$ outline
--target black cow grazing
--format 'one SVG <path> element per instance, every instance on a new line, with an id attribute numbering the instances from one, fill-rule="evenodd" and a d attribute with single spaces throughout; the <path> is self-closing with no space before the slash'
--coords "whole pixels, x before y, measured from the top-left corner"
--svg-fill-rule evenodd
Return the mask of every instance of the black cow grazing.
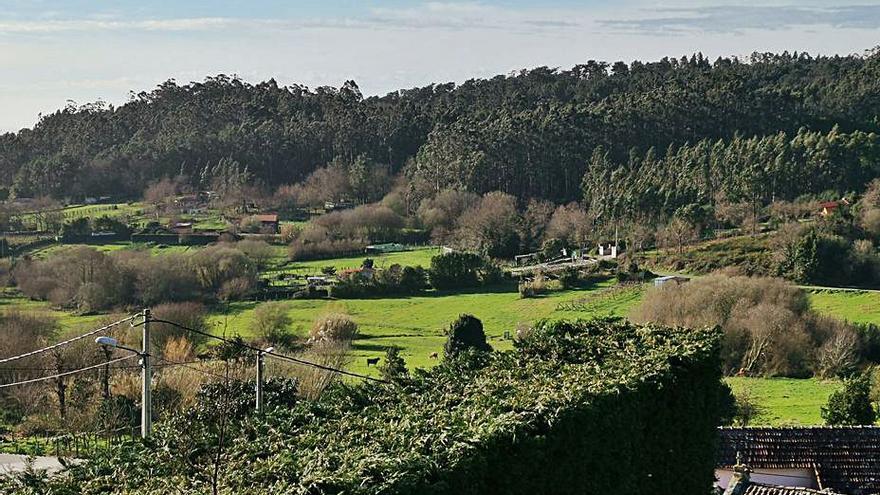
<path id="1" fill-rule="evenodd" d="M 366 360 L 368 368 L 370 366 L 376 366 L 379 362 L 381 358 L 377 357 L 375 358 L 367 358 Z"/>
<path id="2" fill-rule="evenodd" d="M 438 359 L 438 352 L 432 352 L 429 357 L 432 359 Z"/>

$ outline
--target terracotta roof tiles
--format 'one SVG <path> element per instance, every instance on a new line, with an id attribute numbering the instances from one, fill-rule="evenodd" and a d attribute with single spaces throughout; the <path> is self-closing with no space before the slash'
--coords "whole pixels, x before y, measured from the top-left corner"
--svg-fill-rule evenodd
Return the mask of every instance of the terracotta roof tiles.
<path id="1" fill-rule="evenodd" d="M 741 454 L 743 463 L 754 469 L 778 469 L 801 468 L 815 469 L 822 487 L 846 494 L 857 495 L 880 494 L 880 427 L 871 426 L 835 427 L 810 427 L 756 428 L 720 428 L 720 441 L 717 464 L 720 468 L 736 465 L 737 452 Z"/>

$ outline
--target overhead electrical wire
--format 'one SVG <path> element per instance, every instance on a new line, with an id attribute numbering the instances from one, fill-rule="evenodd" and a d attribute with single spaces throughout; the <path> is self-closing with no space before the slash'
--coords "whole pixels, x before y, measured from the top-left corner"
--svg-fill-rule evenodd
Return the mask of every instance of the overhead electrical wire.
<path id="1" fill-rule="evenodd" d="M 5 384 L 0 384 L 0 389 L 16 386 L 40 382 L 65 377 L 100 368 L 107 366 L 107 365 L 138 357 L 137 355 L 133 354 L 128 356 L 124 356 L 119 358 L 94 365 L 70 371 L 42 377 Z"/>
<path id="2" fill-rule="evenodd" d="M 108 330 L 113 327 L 130 321 L 139 316 L 140 315 L 134 315 L 93 330 L 84 334 L 56 343 L 52 345 L 22 354 L 1 359 L 0 360 L 0 364 L 14 361 L 41 354 L 70 344 Z"/>
<path id="3" fill-rule="evenodd" d="M 236 345 L 264 355 L 306 366 L 313 367 L 318 369 L 356 378 L 382 383 L 391 383 L 385 380 L 332 367 L 282 354 L 272 351 L 268 351 L 246 344 L 242 342 L 218 336 L 199 330 L 188 327 L 171 321 L 159 319 L 150 319 L 150 323 L 161 323 L 171 325 L 184 330 L 206 337 L 218 340 L 228 344 Z M 138 323 L 133 326 L 139 326 L 144 323 Z"/>

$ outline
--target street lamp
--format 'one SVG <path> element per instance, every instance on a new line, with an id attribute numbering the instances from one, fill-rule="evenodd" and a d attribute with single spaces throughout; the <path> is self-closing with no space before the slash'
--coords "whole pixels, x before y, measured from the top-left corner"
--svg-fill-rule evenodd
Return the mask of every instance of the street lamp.
<path id="1" fill-rule="evenodd" d="M 152 401 L 151 392 L 152 372 L 150 350 L 150 310 L 146 308 L 143 312 L 142 335 L 142 350 L 140 351 L 120 345 L 116 339 L 108 336 L 102 336 L 95 339 L 96 344 L 109 348 L 116 348 L 131 352 L 139 356 L 142 371 L 141 434 L 142 438 L 148 438 L 152 431 Z"/>
<path id="2" fill-rule="evenodd" d="M 107 336 L 104 336 L 95 338 L 95 343 L 102 346 L 121 349 L 127 351 L 131 352 L 140 356 L 142 355 L 142 352 L 128 347 L 123 346 L 118 343 L 117 339 Z"/>
<path id="3" fill-rule="evenodd" d="M 256 410 L 258 413 L 262 413 L 264 408 L 263 389 L 264 359 L 266 353 L 271 353 L 274 351 L 274 347 L 269 347 L 257 352 L 257 366 L 256 389 Z"/>

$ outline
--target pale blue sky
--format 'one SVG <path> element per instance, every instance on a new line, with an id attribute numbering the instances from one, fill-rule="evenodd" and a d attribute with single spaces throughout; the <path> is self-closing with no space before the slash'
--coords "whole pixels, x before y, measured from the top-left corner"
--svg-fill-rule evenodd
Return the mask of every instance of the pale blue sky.
<path id="1" fill-rule="evenodd" d="M 500 0 L 460 1 L 348 0 L 283 1 L 279 0 L 0 0 L 0 132 L 33 125 L 38 115 L 63 107 L 68 99 L 82 104 L 99 99 L 116 104 L 125 102 L 130 91 L 148 90 L 170 77 L 184 83 L 220 73 L 235 74 L 254 82 L 273 77 L 283 84 L 336 85 L 353 78 L 367 95 L 438 82 L 467 80 L 536 66 L 567 67 L 592 59 L 612 61 L 653 60 L 666 55 L 679 56 L 699 51 L 709 56 L 746 55 L 754 51 L 805 51 L 824 54 L 858 53 L 880 43 L 880 0 L 823 0 L 779 1 L 689 0 L 553 1 Z"/>

